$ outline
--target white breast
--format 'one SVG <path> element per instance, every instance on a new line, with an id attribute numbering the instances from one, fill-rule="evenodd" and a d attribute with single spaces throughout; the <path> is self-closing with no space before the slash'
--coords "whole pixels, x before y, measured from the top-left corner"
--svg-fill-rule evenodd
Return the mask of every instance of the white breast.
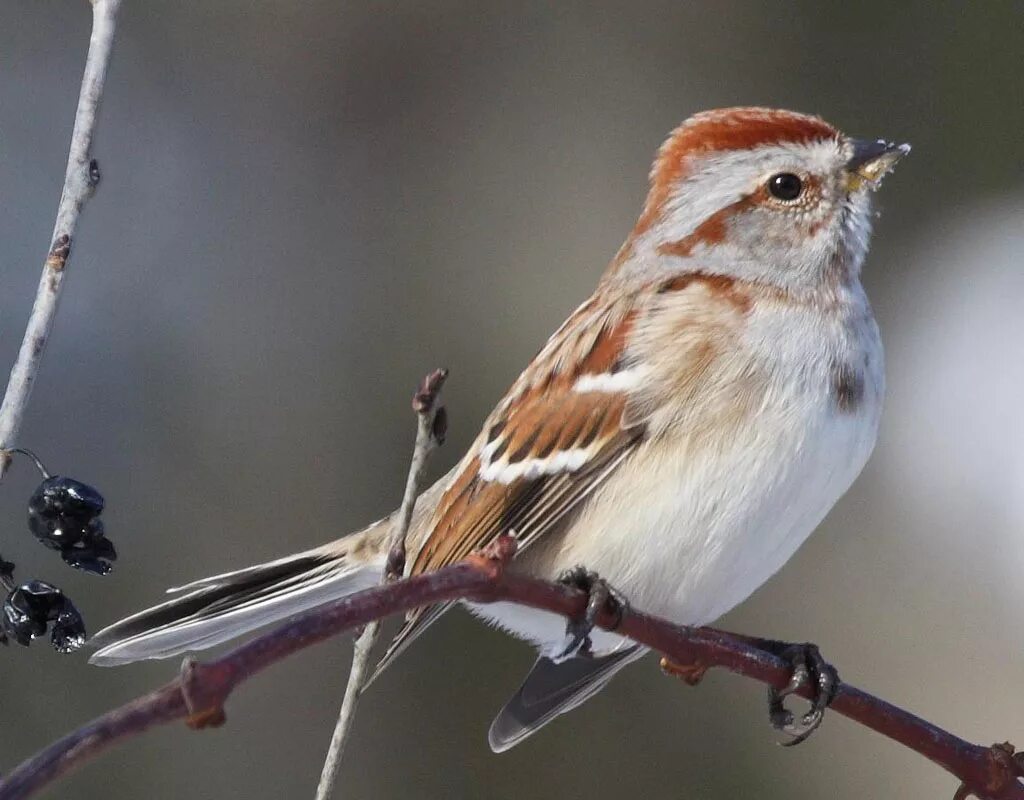
<path id="1" fill-rule="evenodd" d="M 744 357 L 764 368 L 769 378 L 758 407 L 722 437 L 692 436 L 683 424 L 661 438 L 648 441 L 611 476 L 564 535 L 529 552 L 530 562 L 549 577 L 582 563 L 622 592 L 634 607 L 685 624 L 708 624 L 744 600 L 791 557 L 860 473 L 875 443 L 883 393 L 882 352 L 877 329 L 859 287 L 842 319 L 806 309 L 764 307 L 754 310 L 743 338 Z M 499 604 L 473 610 L 551 652 L 563 643 L 564 620 Z M 836 364 L 845 364 L 863 376 L 863 392 L 855 406 L 842 410 L 836 402 Z M 622 642 L 610 634 L 596 635 L 595 650 L 611 649 Z"/>

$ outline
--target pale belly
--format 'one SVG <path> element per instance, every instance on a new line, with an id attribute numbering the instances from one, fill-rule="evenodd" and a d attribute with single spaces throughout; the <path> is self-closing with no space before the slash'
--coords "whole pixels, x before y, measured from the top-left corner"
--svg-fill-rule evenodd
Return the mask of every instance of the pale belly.
<path id="1" fill-rule="evenodd" d="M 774 413 L 770 408 L 713 447 L 693 445 L 684 439 L 649 442 L 609 478 L 566 531 L 534 545 L 516 560 L 516 568 L 552 579 L 562 571 L 580 564 L 598 573 L 625 596 L 634 608 L 686 625 L 708 624 L 744 600 L 785 564 L 859 475 L 875 443 L 881 394 L 870 387 L 856 412 L 839 411 L 827 396 L 786 397 Z M 540 647 L 551 656 L 564 648 L 565 619 L 505 604 L 472 607 L 473 612 Z M 622 638 L 598 631 L 592 637 L 596 653 L 621 647 Z"/>

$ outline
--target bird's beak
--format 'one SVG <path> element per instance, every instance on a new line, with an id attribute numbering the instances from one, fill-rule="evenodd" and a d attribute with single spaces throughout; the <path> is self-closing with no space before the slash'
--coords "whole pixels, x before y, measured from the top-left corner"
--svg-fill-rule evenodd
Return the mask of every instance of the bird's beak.
<path id="1" fill-rule="evenodd" d="M 851 192 L 861 188 L 877 189 L 882 179 L 895 165 L 899 160 L 910 152 L 911 148 L 909 144 L 895 144 L 884 141 L 852 140 L 853 154 L 846 163 L 847 179 L 847 188 Z"/>

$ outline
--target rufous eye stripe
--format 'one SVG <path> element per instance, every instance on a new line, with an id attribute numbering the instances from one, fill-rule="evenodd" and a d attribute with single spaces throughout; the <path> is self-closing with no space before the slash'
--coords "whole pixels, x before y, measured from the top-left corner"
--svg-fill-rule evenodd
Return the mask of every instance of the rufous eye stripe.
<path id="1" fill-rule="evenodd" d="M 706 112 L 695 115 L 675 129 L 660 149 L 652 167 L 650 191 L 642 213 L 632 233 L 635 237 L 647 231 L 660 217 L 671 190 L 689 171 L 694 158 L 712 153 L 754 149 L 761 146 L 789 143 L 805 143 L 835 138 L 840 135 L 836 129 L 818 117 L 786 111 L 753 107 L 736 107 Z"/>
<path id="2" fill-rule="evenodd" d="M 682 257 L 689 257 L 698 245 L 712 246 L 722 243 L 727 238 L 729 221 L 734 217 L 752 205 L 752 195 L 746 195 L 735 202 L 720 209 L 702 222 L 688 235 L 677 241 L 664 243 L 658 247 L 658 252 L 663 255 L 670 255 Z"/>

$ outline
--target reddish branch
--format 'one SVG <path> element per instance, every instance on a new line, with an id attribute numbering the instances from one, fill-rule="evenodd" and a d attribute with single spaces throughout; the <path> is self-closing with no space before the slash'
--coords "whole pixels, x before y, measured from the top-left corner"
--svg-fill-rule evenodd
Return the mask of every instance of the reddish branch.
<path id="1" fill-rule="evenodd" d="M 223 703 L 238 685 L 285 657 L 342 632 L 417 607 L 461 598 L 479 602 L 508 601 L 568 616 L 582 614 L 587 597 L 578 590 L 509 573 L 502 568 L 515 546 L 506 538 L 488 553 L 438 571 L 369 589 L 307 613 L 209 663 L 186 661 L 179 678 L 88 723 L 19 765 L 0 785 L 0 800 L 25 799 L 115 743 L 172 720 L 183 719 L 189 727 L 198 728 L 224 723 Z M 878 698 L 843 683 L 831 709 L 925 756 L 962 781 L 956 797 L 962 799 L 973 795 L 984 800 L 1024 800 L 1021 763 L 1010 745 L 979 746 L 964 740 Z M 681 627 L 630 609 L 615 629 L 658 652 L 677 664 L 720 667 L 778 688 L 786 686 L 790 669 L 781 659 L 718 630 Z M 605 612 L 597 621 L 603 627 L 612 627 L 617 620 Z"/>

